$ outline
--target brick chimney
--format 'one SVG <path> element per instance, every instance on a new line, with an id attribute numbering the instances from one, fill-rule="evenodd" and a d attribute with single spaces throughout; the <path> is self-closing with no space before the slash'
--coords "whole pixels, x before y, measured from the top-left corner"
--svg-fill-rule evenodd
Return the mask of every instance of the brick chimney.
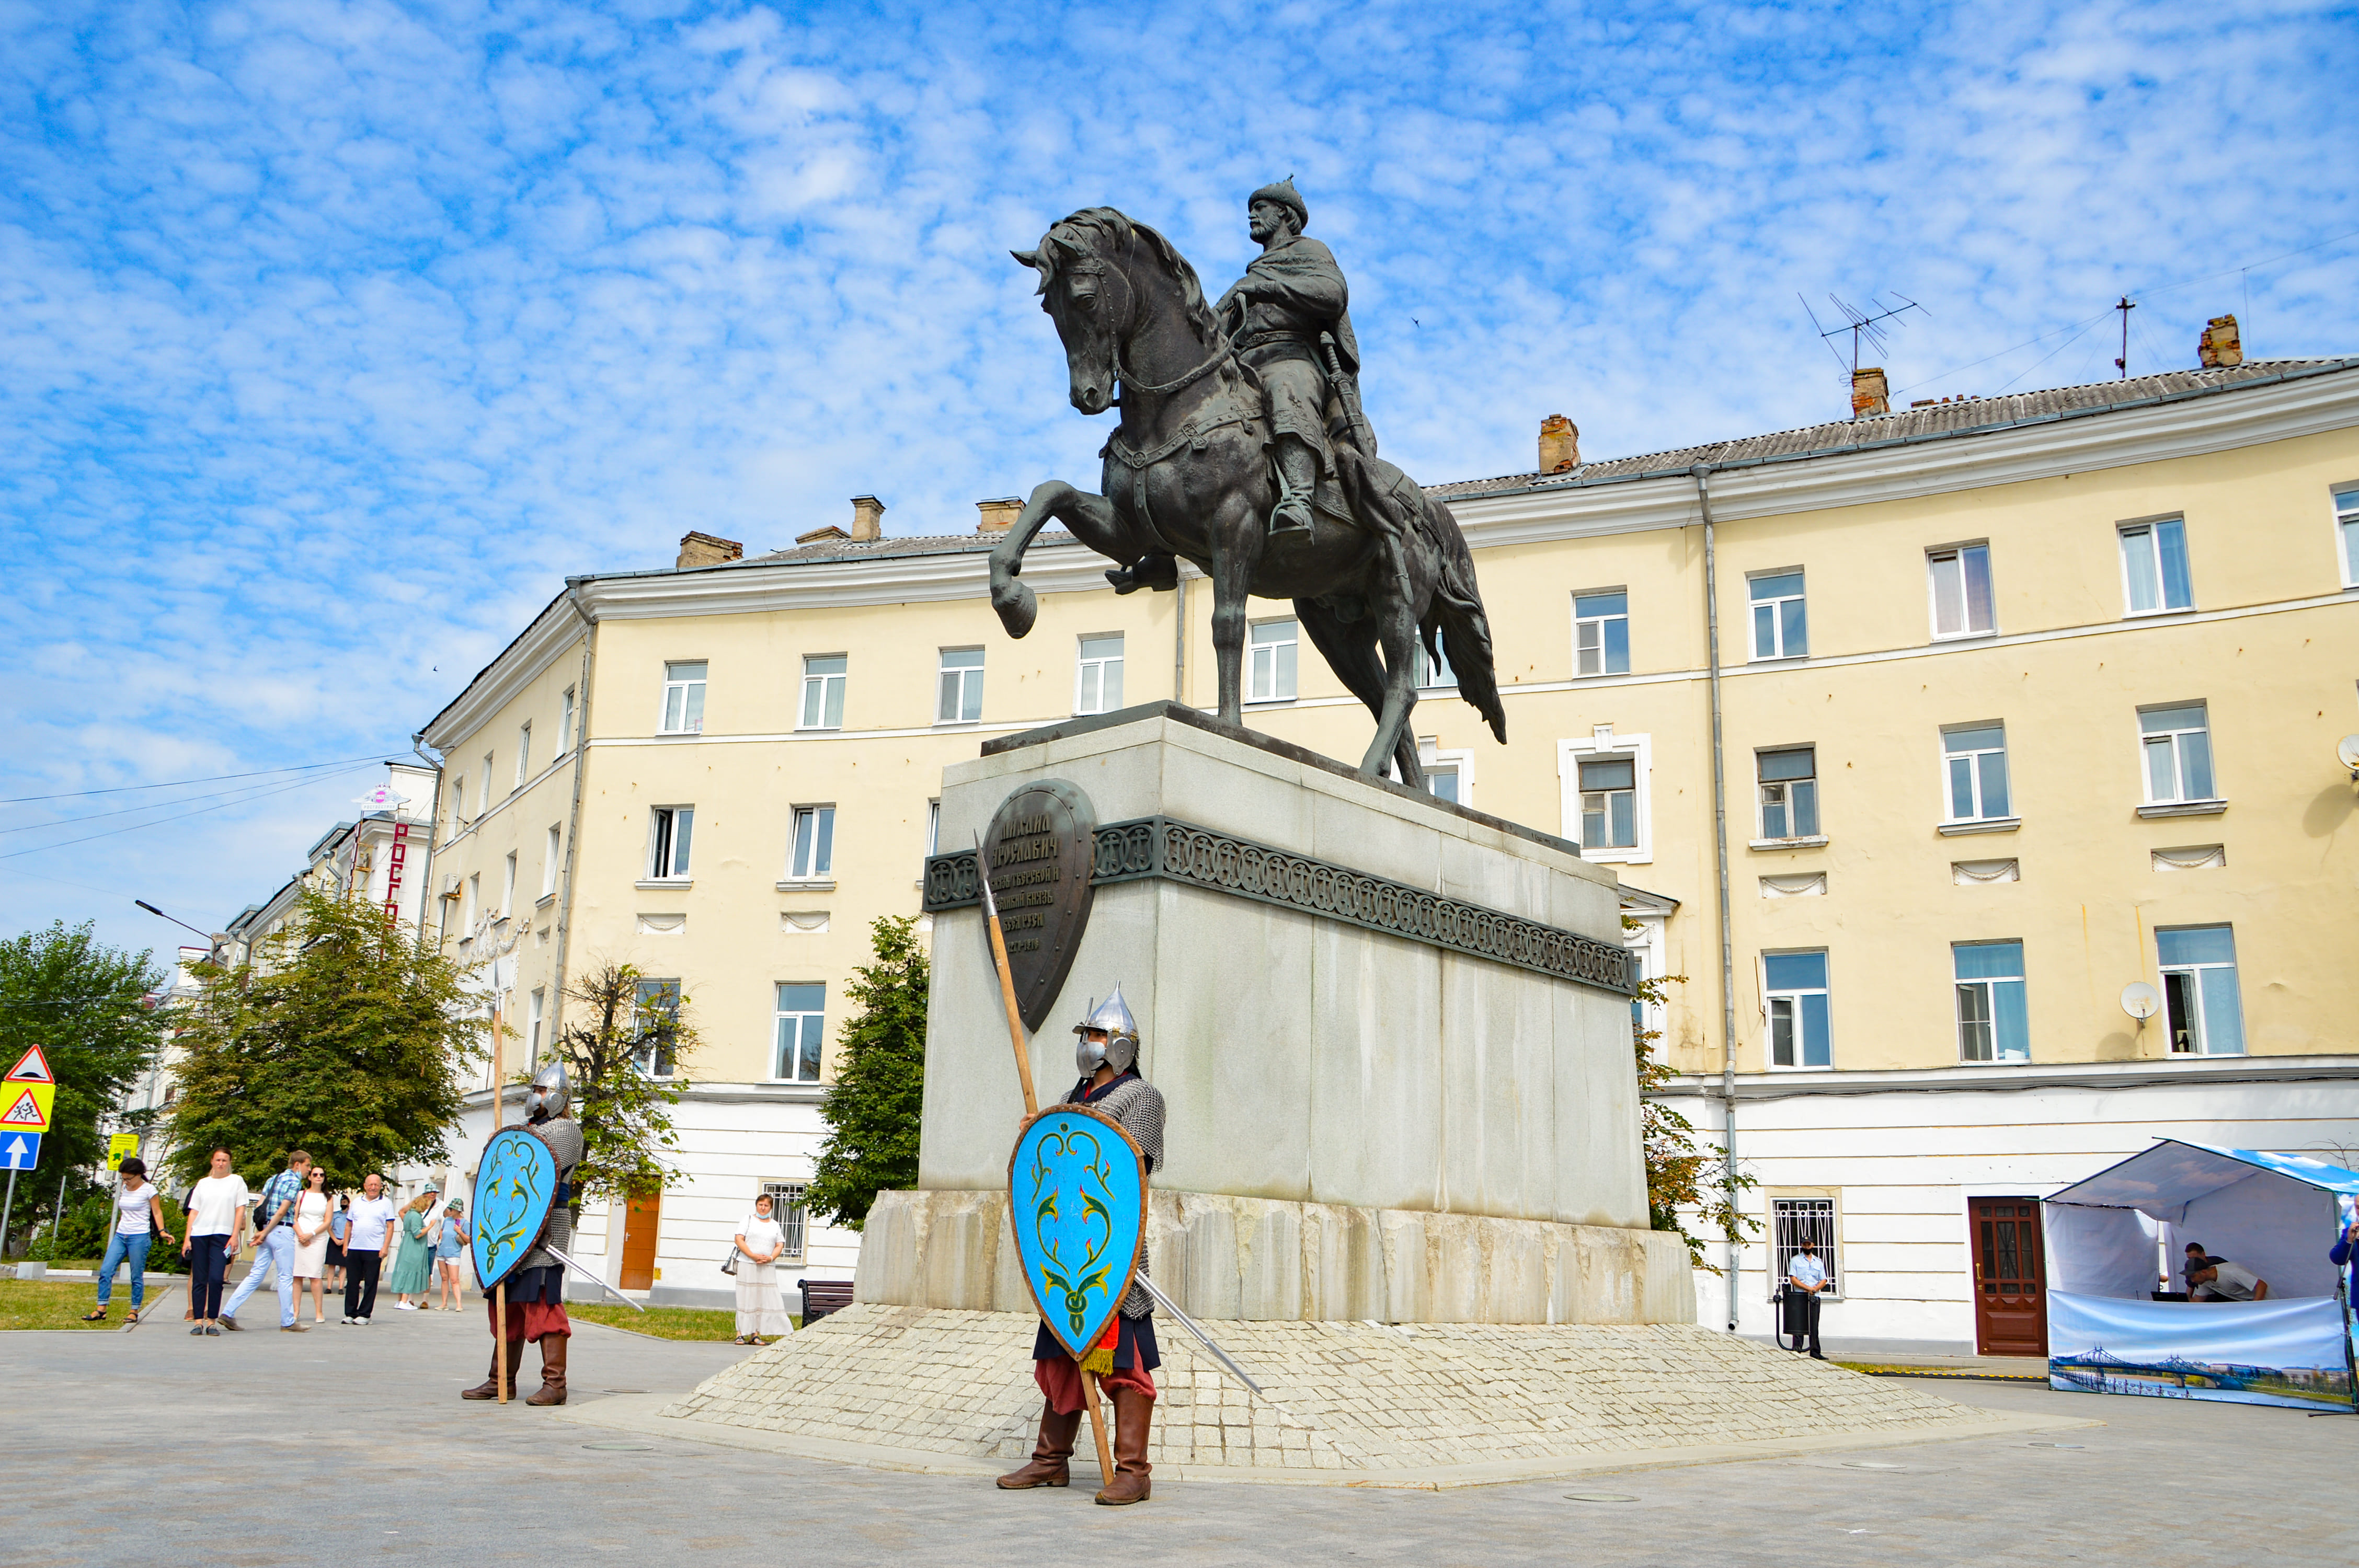
<path id="1" fill-rule="evenodd" d="M 806 546 L 824 542 L 848 542 L 852 536 L 842 528 L 834 525 L 827 525 L 796 535 L 797 546 Z"/>
<path id="2" fill-rule="evenodd" d="M 851 535 L 853 542 L 873 542 L 881 538 L 881 518 L 886 508 L 885 503 L 871 494 L 853 497 L 853 521 Z"/>
<path id="3" fill-rule="evenodd" d="M 1538 471 L 1542 476 L 1568 472 L 1580 466 L 1577 427 L 1563 415 L 1549 415 L 1543 419 L 1538 437 Z"/>
<path id="4" fill-rule="evenodd" d="M 1852 404 L 1854 419 L 1890 413 L 1886 377 L 1883 369 L 1876 367 L 1856 369 L 1852 374 Z"/>
<path id="5" fill-rule="evenodd" d="M 2210 319 L 2199 341 L 2199 360 L 2202 369 L 2235 368 L 2244 362 L 2237 320 L 2234 314 Z"/>
<path id="6" fill-rule="evenodd" d="M 977 502 L 979 519 L 977 532 L 983 534 L 1005 532 L 1011 527 L 1020 514 L 1024 503 L 1020 497 L 1006 497 Z"/>
<path id="7" fill-rule="evenodd" d="M 743 558 L 743 546 L 739 542 L 723 539 L 700 532 L 692 531 L 681 536 L 676 568 L 684 568 L 717 565 Z"/>

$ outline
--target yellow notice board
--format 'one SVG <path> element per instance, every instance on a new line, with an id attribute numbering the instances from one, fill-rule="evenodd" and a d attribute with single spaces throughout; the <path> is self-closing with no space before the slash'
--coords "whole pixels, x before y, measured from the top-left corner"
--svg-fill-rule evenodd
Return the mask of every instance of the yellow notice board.
<path id="1" fill-rule="evenodd" d="M 49 1129 L 56 1086 L 51 1082 L 0 1082 L 0 1130 L 44 1132 Z"/>
<path id="2" fill-rule="evenodd" d="M 122 1162 L 125 1159 L 137 1154 L 140 1147 L 140 1136 L 135 1133 L 115 1133 L 109 1138 L 106 1169 L 112 1172 L 119 1171 Z"/>

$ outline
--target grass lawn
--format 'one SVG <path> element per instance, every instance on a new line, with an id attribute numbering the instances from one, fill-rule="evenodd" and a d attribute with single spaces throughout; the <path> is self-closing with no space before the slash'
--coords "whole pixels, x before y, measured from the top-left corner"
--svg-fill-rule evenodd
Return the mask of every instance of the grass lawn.
<path id="1" fill-rule="evenodd" d="M 614 1302 L 592 1303 L 568 1303 L 566 1308 L 569 1316 L 667 1339 L 730 1342 L 736 1336 L 734 1314 L 727 1311 L 656 1306 L 638 1313 Z"/>
<path id="2" fill-rule="evenodd" d="M 58 1329 L 119 1330 L 129 1318 L 128 1280 L 118 1280 L 107 1323 L 84 1325 L 79 1318 L 94 1308 L 95 1292 L 93 1281 L 0 1279 L 0 1330 Z M 161 1282 L 151 1273 L 148 1281 L 148 1301 L 153 1304 Z"/>

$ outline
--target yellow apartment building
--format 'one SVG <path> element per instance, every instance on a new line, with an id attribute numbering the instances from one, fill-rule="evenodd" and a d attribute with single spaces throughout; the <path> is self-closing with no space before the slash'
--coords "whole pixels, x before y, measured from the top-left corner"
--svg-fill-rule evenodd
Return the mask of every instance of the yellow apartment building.
<path id="1" fill-rule="evenodd" d="M 2359 1054 L 2350 1046 L 2354 776 L 2335 750 L 2359 719 L 2359 359 L 2261 362 L 1927 407 L 1683 450 L 1590 463 L 1543 438 L 1554 471 L 1440 485 L 1473 546 L 1509 718 L 1503 747 L 1431 669 L 1414 721 L 1437 791 L 1571 839 L 1618 871 L 1647 969 L 1680 978 L 1657 1020 L 1680 1078 L 1669 1098 L 1734 1152 L 1764 1233 L 1697 1281 L 1702 1318 L 1767 1334 L 1771 1281 L 1803 1234 L 1831 1249 L 1833 1339 L 2030 1350 L 2041 1283 L 2031 1201 L 2163 1135 L 2341 1159 L 2359 1140 Z M 1213 703 L 1209 592 L 1113 594 L 1099 558 L 1059 535 L 1036 543 L 1024 571 L 1041 609 L 1029 638 L 1009 641 L 986 604 L 986 556 L 1014 508 L 985 502 L 972 532 L 886 536 L 878 503 L 861 497 L 851 523 L 765 557 L 690 534 L 673 568 L 577 578 L 422 732 L 443 763 L 425 930 L 482 960 L 529 1049 L 560 1022 L 566 976 L 617 957 L 685 995 L 707 1044 L 689 1064 L 678 1175 L 660 1198 L 615 1221 L 587 1216 L 582 1246 L 615 1282 L 661 1300 L 720 1301 L 728 1237 L 755 1193 L 808 1181 L 847 979 L 879 914 L 915 914 L 940 769 L 993 736 L 1144 702 Z M 1272 603 L 1255 605 L 1246 667 L 1252 726 L 1346 760 L 1359 756 L 1370 722 Z M 788 1260 L 819 1278 L 848 1277 L 858 1238 L 807 1221 Z M 488 1119 L 477 1110 L 459 1144 L 469 1167 Z"/>

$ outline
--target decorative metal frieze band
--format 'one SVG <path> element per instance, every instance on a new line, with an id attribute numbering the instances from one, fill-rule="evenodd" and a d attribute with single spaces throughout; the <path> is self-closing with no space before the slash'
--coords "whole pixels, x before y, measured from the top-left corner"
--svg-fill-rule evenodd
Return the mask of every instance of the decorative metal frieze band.
<path id="1" fill-rule="evenodd" d="M 1633 956 L 1622 947 L 1525 918 L 1195 825 L 1158 816 L 1098 826 L 1095 834 L 1092 886 L 1158 878 L 1294 910 L 1627 996 L 1636 989 Z M 976 905 L 981 901 L 976 853 L 967 849 L 928 858 L 923 908 L 930 914 Z"/>

